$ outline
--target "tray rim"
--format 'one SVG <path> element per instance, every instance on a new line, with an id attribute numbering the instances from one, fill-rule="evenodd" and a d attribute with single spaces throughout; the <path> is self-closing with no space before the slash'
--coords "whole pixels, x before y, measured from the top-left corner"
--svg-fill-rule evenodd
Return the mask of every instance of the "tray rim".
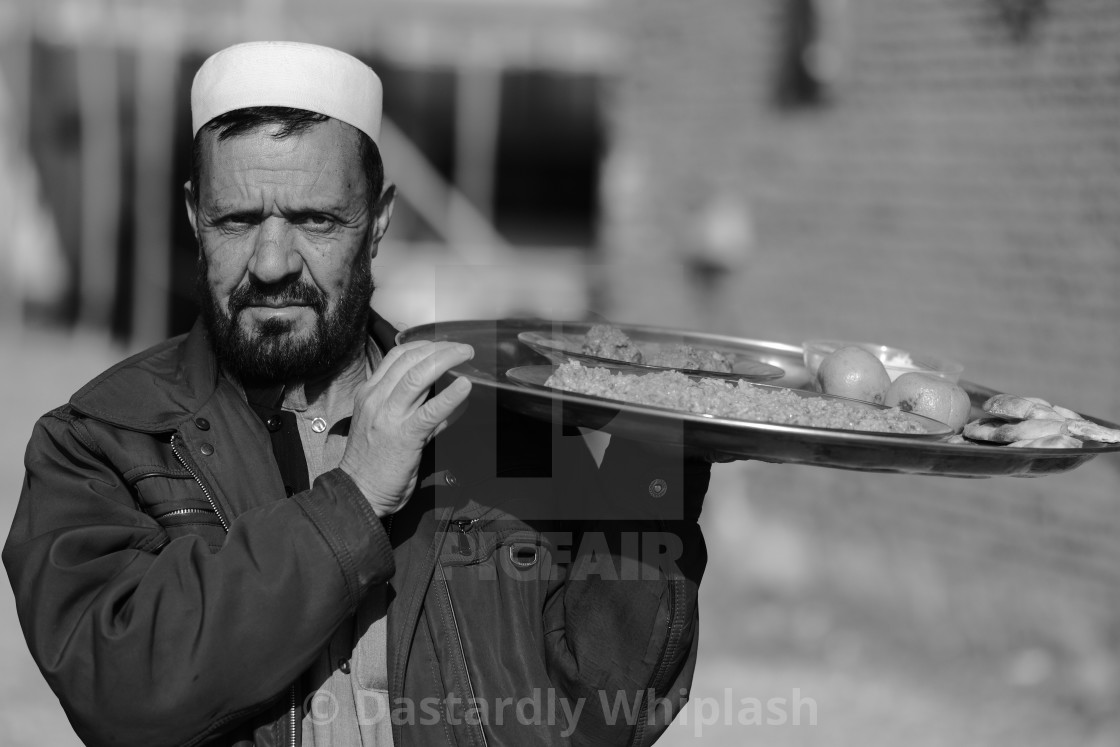
<path id="1" fill-rule="evenodd" d="M 913 469 L 888 465 L 881 467 L 763 458 L 759 460 L 781 463 L 808 464 L 830 468 L 869 472 L 911 474 L 974 478 L 1005 476 L 1033 477 L 1064 473 L 1101 454 L 1120 452 L 1120 444 L 1106 444 L 1069 449 L 1017 448 L 1012 455 L 1006 446 L 973 443 L 958 444 L 935 438 L 901 439 L 894 436 L 848 431 L 808 430 L 797 427 L 734 420 L 735 428 L 771 432 L 783 436 L 808 436 L 815 440 L 857 447 L 892 446 L 908 451 L 919 450 L 933 457 L 984 462 L 985 469 Z M 495 391 L 501 401 L 518 409 L 516 399 L 526 399 L 539 407 L 549 403 L 549 411 L 576 412 L 588 406 L 621 412 L 635 420 L 664 418 L 662 413 L 640 406 L 597 400 L 571 393 L 539 392 L 506 379 L 504 370 L 480 377 L 471 371 L 468 363 L 451 370 L 450 375 L 467 377 L 473 383 Z M 500 328 L 514 344 L 522 345 L 516 338 L 517 332 L 560 323 L 550 320 L 527 318 L 435 321 L 407 328 L 396 335 L 398 342 L 413 339 L 459 339 L 452 335 L 473 331 L 497 333 Z M 776 354 L 800 359 L 803 347 L 792 343 L 644 325 L 622 325 L 656 334 L 663 333 L 754 347 Z M 1001 391 L 962 378 L 959 382 L 974 402 L 980 401 Z M 1079 413 L 1088 420 L 1110 428 L 1120 428 L 1107 420 Z M 741 458 L 760 459 L 744 454 L 732 454 Z M 997 468 L 1009 465 L 1017 469 Z"/>
<path id="2" fill-rule="evenodd" d="M 677 371 L 686 375 L 705 376 L 729 380 L 745 380 L 753 382 L 774 381 L 785 377 L 788 373 L 778 366 L 756 359 L 751 362 L 770 370 L 763 373 L 726 372 L 665 366 L 641 363 L 631 363 L 618 359 L 613 359 L 549 345 L 546 342 L 556 342 L 555 338 L 548 341 L 526 339 L 531 336 L 545 337 L 544 333 L 534 330 L 524 330 L 517 334 L 518 341 L 547 357 L 560 357 L 590 362 L 602 365 L 627 365 L 650 372 Z M 728 345 L 713 345 L 709 347 L 722 347 L 721 352 L 745 357 L 743 353 L 730 351 Z M 631 325 L 612 325 L 624 330 L 635 328 Z"/>

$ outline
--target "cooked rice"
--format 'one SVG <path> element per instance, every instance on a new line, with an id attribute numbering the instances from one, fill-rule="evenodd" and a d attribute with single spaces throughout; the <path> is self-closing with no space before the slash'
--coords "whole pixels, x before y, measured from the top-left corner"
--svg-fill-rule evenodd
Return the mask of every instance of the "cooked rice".
<path id="1" fill-rule="evenodd" d="M 690 345 L 681 343 L 663 348 L 659 352 L 645 354 L 645 363 L 649 365 L 681 369 L 710 371 L 728 373 L 732 372 L 732 363 L 718 351 L 698 349 Z"/>
<path id="2" fill-rule="evenodd" d="M 594 356 L 633 363 L 643 363 L 642 353 L 623 331 L 611 325 L 603 324 L 596 324 L 591 327 L 586 334 L 581 349 L 583 353 Z"/>
<path id="3" fill-rule="evenodd" d="M 586 332 L 581 348 L 582 353 L 608 359 L 660 367 L 730 373 L 733 369 L 731 362 L 721 353 L 715 350 L 699 349 L 684 343 L 654 346 L 643 351 L 620 328 L 607 324 L 595 324 Z"/>
<path id="4" fill-rule="evenodd" d="M 896 408 L 879 409 L 822 397 L 802 397 L 787 389 L 760 387 L 745 381 L 732 382 L 711 378 L 694 379 L 675 371 L 659 372 L 640 375 L 616 373 L 607 368 L 585 366 L 577 361 L 570 361 L 559 366 L 546 382 L 549 387 L 644 405 L 682 410 L 693 413 L 776 424 L 850 430 L 916 434 L 927 432 L 922 425 Z"/>

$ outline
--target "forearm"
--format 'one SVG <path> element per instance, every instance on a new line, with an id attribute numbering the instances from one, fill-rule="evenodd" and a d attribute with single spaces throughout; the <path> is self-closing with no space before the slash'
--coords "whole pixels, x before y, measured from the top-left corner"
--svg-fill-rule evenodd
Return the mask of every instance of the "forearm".
<path id="1" fill-rule="evenodd" d="M 392 575 L 392 554 L 379 522 L 366 511 L 353 484 L 338 474 L 328 474 L 309 492 L 247 512 L 232 522 L 225 544 L 214 552 L 198 537 L 182 537 L 168 544 L 161 525 L 134 507 L 133 498 L 115 475 L 89 455 L 77 452 L 28 466 L 28 478 L 3 559 L 16 594 L 17 608 L 33 655 L 84 740 L 151 745 L 182 742 L 228 717 L 267 702 L 298 676 L 341 620 L 351 613 L 365 588 Z"/>

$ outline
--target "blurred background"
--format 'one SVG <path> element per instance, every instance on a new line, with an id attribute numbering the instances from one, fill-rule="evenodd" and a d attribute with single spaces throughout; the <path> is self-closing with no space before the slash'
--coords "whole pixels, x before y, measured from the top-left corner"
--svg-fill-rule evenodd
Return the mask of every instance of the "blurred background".
<path id="1" fill-rule="evenodd" d="M 586 315 L 794 343 L 819 336 L 867 340 L 934 351 L 963 361 L 966 379 L 1120 422 L 1120 6 L 1109 0 L 254 0 L 0 0 L 0 383 L 8 393 L 9 426 L 0 433 L 0 524 L 7 528 L 20 486 L 22 451 L 34 419 L 114 361 L 192 324 L 195 248 L 181 207 L 190 146 L 189 87 L 196 67 L 213 51 L 240 40 L 283 38 L 331 44 L 366 60 L 382 75 L 386 89 L 383 155 L 401 198 L 378 262 L 376 306 L 387 318 L 406 323 L 525 314 L 572 320 Z M 704 516 L 712 562 L 702 592 L 704 630 L 693 702 L 662 743 L 734 745 L 1120 745 L 1120 459 L 1110 455 L 1053 478 L 968 480 L 871 474 L 757 463 L 717 465 Z M 73 745 L 76 741 L 24 648 L 9 593 L 0 594 L 0 730 L 7 745 Z M 767 724 L 767 711 L 744 715 L 742 701 L 810 700 L 795 720 Z"/>

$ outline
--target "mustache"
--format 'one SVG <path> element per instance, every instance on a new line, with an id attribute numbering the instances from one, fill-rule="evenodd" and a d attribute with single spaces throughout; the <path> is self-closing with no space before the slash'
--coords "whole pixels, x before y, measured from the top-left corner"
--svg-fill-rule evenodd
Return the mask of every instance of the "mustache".
<path id="1" fill-rule="evenodd" d="M 280 285 L 264 285 L 250 281 L 247 285 L 241 286 L 231 293 L 228 303 L 230 315 L 235 315 L 246 307 L 270 305 L 278 306 L 291 305 L 306 305 L 321 313 L 326 309 L 326 299 L 322 291 L 307 283 L 296 280 Z"/>

